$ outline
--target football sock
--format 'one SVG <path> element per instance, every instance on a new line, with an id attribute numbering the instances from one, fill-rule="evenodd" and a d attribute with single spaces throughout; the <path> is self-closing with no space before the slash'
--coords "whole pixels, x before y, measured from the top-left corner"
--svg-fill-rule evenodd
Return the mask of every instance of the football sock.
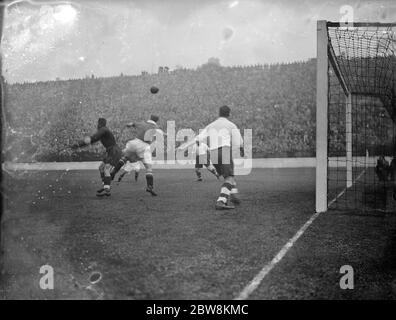
<path id="1" fill-rule="evenodd" d="M 104 189 L 110 189 L 111 180 L 112 180 L 110 176 L 105 176 L 104 179 Z"/>
<path id="2" fill-rule="evenodd" d="M 230 192 L 231 195 L 235 195 L 238 194 L 238 189 L 236 188 L 236 184 L 235 182 L 232 186 L 232 188 Z"/>
<path id="3" fill-rule="evenodd" d="M 225 203 L 227 203 L 228 200 L 232 189 L 234 187 L 228 182 L 224 182 L 221 188 L 220 196 L 219 197 L 217 201 L 221 201 Z"/>

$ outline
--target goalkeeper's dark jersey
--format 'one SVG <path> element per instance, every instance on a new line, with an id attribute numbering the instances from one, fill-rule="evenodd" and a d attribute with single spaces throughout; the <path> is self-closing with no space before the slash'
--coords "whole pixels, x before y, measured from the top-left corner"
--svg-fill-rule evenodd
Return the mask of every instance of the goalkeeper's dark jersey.
<path id="1" fill-rule="evenodd" d="M 116 141 L 114 136 L 112 132 L 105 126 L 100 128 L 99 128 L 96 133 L 91 136 L 91 143 L 96 143 L 94 142 L 100 141 L 106 149 L 106 150 L 116 145 Z"/>

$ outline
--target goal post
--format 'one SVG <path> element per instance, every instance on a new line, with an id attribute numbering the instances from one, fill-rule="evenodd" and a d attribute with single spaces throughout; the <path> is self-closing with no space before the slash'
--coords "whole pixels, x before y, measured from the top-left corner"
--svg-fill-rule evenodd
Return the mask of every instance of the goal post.
<path id="1" fill-rule="evenodd" d="M 392 171 L 391 162 L 396 155 L 395 144 L 395 123 L 396 113 L 394 100 L 395 94 L 396 62 L 395 54 L 396 48 L 396 23 L 352 23 L 346 24 L 321 20 L 317 22 L 317 67 L 316 90 L 316 212 L 323 212 L 334 207 L 347 210 L 361 210 L 366 211 L 375 210 L 396 212 L 396 202 L 392 198 L 393 187 L 396 183 Z M 384 168 L 377 165 L 380 160 Z"/>
<path id="2" fill-rule="evenodd" d="M 328 37 L 326 21 L 317 21 L 317 71 L 316 104 L 316 212 L 322 212 L 327 210 L 327 162 L 328 152 L 327 148 L 328 136 L 328 64 Z"/>
<path id="3" fill-rule="evenodd" d="M 346 97 L 346 120 L 345 125 L 346 131 L 345 129 L 346 141 L 346 187 L 348 188 L 352 187 L 353 183 L 353 176 L 352 171 L 353 166 L 352 145 L 352 137 L 353 139 L 352 131 L 352 95 L 353 94 L 349 93 Z"/>

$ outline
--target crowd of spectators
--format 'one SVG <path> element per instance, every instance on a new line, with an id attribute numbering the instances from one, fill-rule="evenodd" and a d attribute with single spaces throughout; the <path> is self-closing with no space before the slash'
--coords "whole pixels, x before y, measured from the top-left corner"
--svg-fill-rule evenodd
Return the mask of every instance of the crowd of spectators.
<path id="1" fill-rule="evenodd" d="M 6 139 L 3 151 L 7 160 L 24 162 L 35 161 L 74 161 L 99 159 L 103 147 L 99 144 L 71 153 L 67 146 L 86 135 L 94 133 L 98 117 L 107 118 L 109 128 L 114 131 L 121 147 L 128 138 L 122 131 L 122 127 L 129 121 L 147 119 L 151 113 L 160 116 L 160 125 L 166 130 L 166 121 L 175 120 L 177 130 L 181 128 L 192 128 L 195 132 L 216 118 L 219 106 L 226 104 L 232 109 L 232 120 L 242 129 L 253 129 L 253 157 L 286 157 L 315 156 L 315 88 L 316 66 L 315 60 L 308 61 L 282 64 L 226 67 L 209 62 L 195 69 L 179 69 L 153 74 L 144 73 L 136 76 L 123 75 L 107 78 L 88 77 L 84 79 L 63 80 L 29 83 L 5 84 L 5 97 Z M 154 85 L 160 89 L 159 94 L 151 94 L 149 88 Z"/>

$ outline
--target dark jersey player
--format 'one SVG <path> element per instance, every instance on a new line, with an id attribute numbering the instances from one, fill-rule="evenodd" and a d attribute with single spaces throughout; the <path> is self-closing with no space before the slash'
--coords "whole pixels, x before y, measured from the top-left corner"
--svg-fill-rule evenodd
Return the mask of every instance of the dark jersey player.
<path id="1" fill-rule="evenodd" d="M 115 137 L 111 131 L 107 128 L 106 123 L 106 119 L 102 118 L 98 118 L 97 131 L 93 135 L 85 137 L 84 139 L 79 141 L 71 146 L 73 150 L 74 149 L 95 143 L 100 141 L 105 148 L 106 152 L 101 164 L 100 163 L 99 169 L 100 175 L 103 183 L 103 187 L 97 191 L 97 196 L 110 196 L 111 175 L 111 170 L 119 161 L 122 155 L 121 150 L 116 143 Z"/>

